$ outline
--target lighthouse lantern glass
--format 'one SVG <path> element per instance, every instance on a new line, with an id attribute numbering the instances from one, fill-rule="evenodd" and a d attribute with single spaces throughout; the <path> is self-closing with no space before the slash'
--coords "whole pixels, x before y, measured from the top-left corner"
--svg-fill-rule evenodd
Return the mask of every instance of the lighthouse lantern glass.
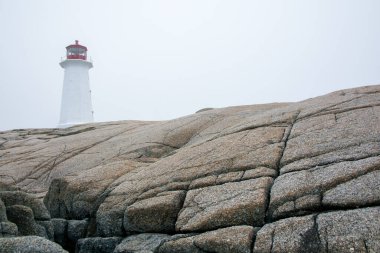
<path id="1" fill-rule="evenodd" d="M 67 59 L 76 59 L 87 60 L 87 50 L 84 48 L 74 45 L 73 46 L 69 46 L 67 49 Z"/>

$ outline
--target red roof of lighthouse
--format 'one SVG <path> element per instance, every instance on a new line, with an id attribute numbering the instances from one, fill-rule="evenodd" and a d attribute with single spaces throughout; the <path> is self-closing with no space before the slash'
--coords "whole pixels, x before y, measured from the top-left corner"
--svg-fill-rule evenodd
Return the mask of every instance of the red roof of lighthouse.
<path id="1" fill-rule="evenodd" d="M 84 60 L 87 60 L 87 49 L 86 47 L 79 44 L 78 41 L 79 40 L 75 40 L 75 44 L 70 45 L 66 47 L 67 53 L 66 51 L 66 55 L 67 59 Z"/>
<path id="2" fill-rule="evenodd" d="M 72 44 L 66 47 L 66 49 L 73 48 L 80 48 L 85 50 L 86 51 L 87 51 L 87 47 L 86 47 L 82 45 L 80 45 L 78 40 L 75 40 L 75 44 Z"/>

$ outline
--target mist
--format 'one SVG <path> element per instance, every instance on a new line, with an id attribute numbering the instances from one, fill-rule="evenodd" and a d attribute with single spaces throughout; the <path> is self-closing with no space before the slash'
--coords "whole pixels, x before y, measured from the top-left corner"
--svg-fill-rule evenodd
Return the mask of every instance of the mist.
<path id="1" fill-rule="evenodd" d="M 239 0 L 235 1 L 207 0 L 180 1 L 176 0 L 103 1 L 13 0 L 0 0 L 0 130 L 20 128 L 47 128 L 56 127 L 59 119 L 60 105 L 63 80 L 63 69 L 58 65 L 65 53 L 65 47 L 77 40 L 86 47 L 95 67 L 89 71 L 95 121 L 134 120 L 166 120 L 187 115 L 206 107 L 224 107 L 237 105 L 297 101 L 325 94 L 332 91 L 353 87 L 380 83 L 380 0 L 325 0 L 295 1 L 273 0 L 267 1 Z"/>

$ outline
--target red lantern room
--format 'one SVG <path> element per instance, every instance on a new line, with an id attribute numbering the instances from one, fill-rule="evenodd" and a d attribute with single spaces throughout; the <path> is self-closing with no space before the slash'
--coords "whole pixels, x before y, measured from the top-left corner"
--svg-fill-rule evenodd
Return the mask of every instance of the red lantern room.
<path id="1" fill-rule="evenodd" d="M 87 60 L 87 47 L 83 46 L 79 44 L 78 40 L 75 40 L 75 44 L 70 45 L 66 47 L 67 51 L 67 55 L 66 53 L 67 59 L 76 59 Z"/>

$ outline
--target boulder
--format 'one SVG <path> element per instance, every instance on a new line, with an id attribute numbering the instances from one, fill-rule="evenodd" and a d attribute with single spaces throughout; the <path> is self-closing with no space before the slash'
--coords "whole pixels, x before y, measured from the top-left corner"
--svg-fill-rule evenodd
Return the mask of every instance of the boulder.
<path id="1" fill-rule="evenodd" d="M 178 215 L 183 203 L 185 195 L 185 191 L 171 191 L 159 196 L 139 201 L 128 207 L 125 212 L 124 219 L 124 227 L 126 231 L 141 232 L 169 232 L 173 233 L 175 230 L 175 225 Z"/>
<path id="2" fill-rule="evenodd" d="M 101 202 L 106 196 L 108 189 L 114 181 L 126 173 L 133 170 L 140 163 L 133 162 L 128 160 L 114 162 L 104 165 L 97 166 L 82 173 L 79 173 L 75 178 L 69 177 L 58 178 L 52 181 L 48 193 L 44 199 L 44 202 L 50 211 L 53 218 L 59 218 L 81 220 L 94 216 Z M 106 174 L 102 173 L 107 170 Z"/>
<path id="3" fill-rule="evenodd" d="M 75 252 L 80 253 L 110 253 L 114 252 L 115 247 L 121 242 L 122 238 L 118 237 L 103 238 L 99 237 L 93 237 L 89 238 L 79 239 L 76 245 L 76 249 Z"/>
<path id="4" fill-rule="evenodd" d="M 5 236 L 18 235 L 35 235 L 47 238 L 52 240 L 54 237 L 53 227 L 51 223 L 49 213 L 41 200 L 36 198 L 32 195 L 7 187 L 4 191 L 0 191 L 0 222 L 3 221 L 2 232 Z"/>
<path id="5" fill-rule="evenodd" d="M 6 222 L 2 221 L 4 222 L 0 222 L 0 237 L 13 237 L 18 235 L 18 229 L 17 225 L 11 222 Z"/>
<path id="6" fill-rule="evenodd" d="M 47 209 L 41 200 L 36 198 L 33 196 L 24 192 L 20 191 L 0 191 L 0 197 L 3 201 L 5 205 L 5 206 L 20 205 L 26 206 L 30 208 L 32 210 L 34 218 L 38 220 L 48 220 L 50 219 L 50 215 Z"/>
<path id="7" fill-rule="evenodd" d="M 324 193 L 322 201 L 322 205 L 338 208 L 372 205 L 380 202 L 380 171 L 376 170 L 355 178 L 346 182 L 340 184 Z"/>
<path id="8" fill-rule="evenodd" d="M 179 239 L 171 240 L 166 242 L 161 245 L 158 251 L 160 253 L 174 253 L 178 252 L 189 253 L 205 253 L 205 252 L 197 247 L 194 243 L 194 238 L 188 237 L 180 237 Z"/>
<path id="9" fill-rule="evenodd" d="M 48 238 L 44 227 L 36 223 L 34 219 L 33 210 L 28 207 L 21 205 L 13 205 L 8 207 L 7 208 L 7 215 L 9 220 L 17 225 L 19 234 L 24 236 L 31 235 L 35 235 L 44 237 Z"/>
<path id="10" fill-rule="evenodd" d="M 274 253 L 287 252 L 292 253 L 305 252 L 316 253 L 323 252 L 319 236 L 317 227 L 315 224 L 315 217 L 311 215 L 310 216 L 300 217 L 293 217 L 281 220 L 274 223 L 266 224 L 263 228 L 259 230 L 257 234 L 253 252 L 256 253 Z"/>
<path id="11" fill-rule="evenodd" d="M 51 219 L 52 225 L 53 225 L 54 235 L 54 241 L 61 245 L 61 246 L 66 247 L 68 239 L 67 236 L 67 230 L 68 224 L 67 220 L 54 218 L 55 219 Z"/>
<path id="12" fill-rule="evenodd" d="M 288 218 L 266 225 L 258 231 L 254 248 L 254 253 L 275 252 L 317 252 L 377 252 L 380 248 L 380 232 L 378 228 L 380 227 L 380 207 L 373 207 L 344 211 L 338 211 L 300 217 L 294 217 Z"/>
<path id="13" fill-rule="evenodd" d="M 118 245 L 117 246 L 113 252 L 114 253 L 122 253 L 137 252 L 141 253 L 146 252 L 144 253 L 151 252 L 155 252 L 162 243 L 170 238 L 171 236 L 164 234 L 142 233 L 143 234 L 133 235 L 126 238 Z"/>
<path id="14" fill-rule="evenodd" d="M 327 252 L 379 252 L 380 248 L 380 207 L 373 207 L 369 208 L 362 208 L 353 210 L 332 212 L 330 213 L 323 213 L 318 215 L 316 221 L 318 225 L 318 230 L 320 237 L 322 247 Z"/>
<path id="15" fill-rule="evenodd" d="M 262 226 L 264 223 L 266 208 L 268 201 L 268 193 L 273 181 L 272 178 L 266 177 L 258 179 L 254 179 L 238 182 L 230 183 L 193 190 L 190 190 L 187 194 L 183 208 L 180 213 L 175 227 L 179 231 L 201 231 L 210 230 L 223 227 L 238 225 L 247 225 Z"/>
<path id="16" fill-rule="evenodd" d="M 252 246 L 254 233 L 254 229 L 249 226 L 236 226 L 234 227 L 224 228 L 209 232 L 198 235 L 194 237 L 194 245 L 206 252 L 214 251 L 220 253 L 227 253 L 231 252 L 242 253 L 250 253 Z"/>
<path id="17" fill-rule="evenodd" d="M 227 253 L 231 252 L 242 253 L 249 253 L 251 252 L 254 236 L 257 230 L 250 226 L 236 226 L 232 227 L 224 228 L 193 236 L 178 238 L 174 237 L 165 241 L 159 248 L 159 253 L 186 252 L 210 252 Z"/>
<path id="18" fill-rule="evenodd" d="M 67 251 L 63 250 L 61 246 L 44 238 L 36 236 L 21 236 L 23 237 L 4 238 L 0 238 L 0 253 L 7 253 L 11 252 L 24 253 L 67 253 Z"/>
<path id="19" fill-rule="evenodd" d="M 36 224 L 43 228 L 44 228 L 43 233 L 43 237 L 44 237 L 50 240 L 54 240 L 54 227 L 51 221 L 50 220 L 46 221 L 38 221 L 37 219 Z"/>
<path id="20" fill-rule="evenodd" d="M 355 161 L 349 161 L 339 162 L 324 166 L 316 167 L 310 170 L 302 170 L 284 174 L 279 176 L 275 181 L 271 190 L 271 196 L 269 212 L 272 219 L 276 219 L 298 213 L 304 214 L 308 212 L 312 212 L 317 209 L 325 208 L 348 207 L 355 208 L 358 206 L 372 205 L 379 202 L 378 188 L 375 187 L 378 185 L 378 177 L 380 174 L 374 171 L 380 164 L 380 157 L 370 157 Z M 366 181 L 366 186 L 363 185 L 363 178 L 373 177 Z"/>
<path id="21" fill-rule="evenodd" d="M 86 220 L 68 220 L 67 231 L 67 237 L 70 242 L 75 244 L 79 239 L 87 237 L 86 236 L 88 225 L 88 221 Z"/>

